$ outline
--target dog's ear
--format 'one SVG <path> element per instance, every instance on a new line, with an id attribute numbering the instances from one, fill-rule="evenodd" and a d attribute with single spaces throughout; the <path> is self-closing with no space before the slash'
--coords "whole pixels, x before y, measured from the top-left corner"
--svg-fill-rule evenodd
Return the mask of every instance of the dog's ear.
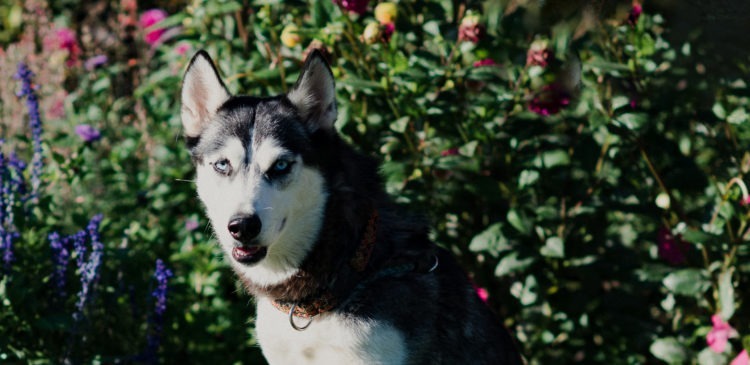
<path id="1" fill-rule="evenodd" d="M 286 96 L 295 107 L 309 130 L 313 132 L 319 129 L 332 129 L 337 116 L 337 109 L 335 95 L 335 86 L 332 71 L 320 51 L 314 49 L 306 60 L 301 73 L 295 84 Z"/>
<path id="2" fill-rule="evenodd" d="M 181 94 L 181 117 L 185 136 L 190 137 L 198 137 L 209 122 L 215 115 L 220 106 L 230 98 L 230 94 L 220 77 L 209 55 L 204 50 L 200 50 L 191 60 L 183 79 Z"/>

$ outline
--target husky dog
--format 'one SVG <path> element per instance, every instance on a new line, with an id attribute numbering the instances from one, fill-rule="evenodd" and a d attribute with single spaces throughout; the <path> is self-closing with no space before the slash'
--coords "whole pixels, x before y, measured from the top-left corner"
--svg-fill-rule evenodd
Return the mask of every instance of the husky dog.
<path id="1" fill-rule="evenodd" d="M 428 228 L 417 220 L 402 216 L 384 192 L 375 160 L 355 151 L 341 139 L 334 128 L 337 112 L 333 75 L 321 52 L 311 52 L 297 81 L 287 94 L 271 97 L 234 96 L 229 93 L 207 53 L 200 50 L 191 61 L 183 79 L 181 115 L 186 141 L 197 170 L 197 191 L 229 263 L 257 303 L 256 334 L 265 358 L 272 364 L 518 364 L 522 361 L 507 331 L 476 294 L 467 276 L 447 251 L 437 248 L 428 238 Z"/>

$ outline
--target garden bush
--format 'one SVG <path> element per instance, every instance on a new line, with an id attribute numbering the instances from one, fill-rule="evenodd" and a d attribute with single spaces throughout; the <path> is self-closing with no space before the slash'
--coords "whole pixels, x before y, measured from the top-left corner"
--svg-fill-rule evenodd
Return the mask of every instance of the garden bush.
<path id="1" fill-rule="evenodd" d="M 750 170 L 748 51 L 727 28 L 739 23 L 743 5 L 701 6 L 666 2 L 594 1 L 322 0 L 121 1 L 35 0 L 0 3 L 1 150 L 0 160 L 0 363 L 265 363 L 254 339 L 252 299 L 243 291 L 223 259 L 195 193 L 190 158 L 182 140 L 179 107 L 180 78 L 192 54 L 203 48 L 215 59 L 232 92 L 266 97 L 287 91 L 297 77 L 306 54 L 313 48 L 324 50 L 336 76 L 339 114 L 336 126 L 347 140 L 380 160 L 386 188 L 403 207 L 425 215 L 433 225 L 432 238 L 457 256 L 487 303 L 502 319 L 530 364 L 587 363 L 749 364 L 750 309 L 743 291 L 750 277 L 750 199 L 745 178 Z"/>

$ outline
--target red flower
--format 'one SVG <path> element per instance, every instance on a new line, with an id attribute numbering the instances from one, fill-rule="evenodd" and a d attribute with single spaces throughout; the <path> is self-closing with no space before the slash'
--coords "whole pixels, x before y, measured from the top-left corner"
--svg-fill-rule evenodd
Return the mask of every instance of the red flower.
<path id="1" fill-rule="evenodd" d="M 570 104 L 571 98 L 570 94 L 566 91 L 558 84 L 554 83 L 545 86 L 531 100 L 528 105 L 529 110 L 541 116 L 547 116 L 559 113 L 565 107 Z"/>
<path id="2" fill-rule="evenodd" d="M 631 26 L 635 26 L 637 23 L 639 18 L 642 13 L 642 7 L 643 6 L 638 3 L 634 3 L 629 13 L 627 21 Z"/>
<path id="3" fill-rule="evenodd" d="M 738 335 L 736 330 L 730 326 L 727 322 L 724 322 L 720 316 L 715 313 L 711 318 L 713 326 L 711 330 L 706 337 L 707 343 L 712 350 L 717 353 L 722 353 L 725 351 L 727 342 L 730 337 L 735 337 Z"/>
<path id="4" fill-rule="evenodd" d="M 369 4 L 369 0 L 333 0 L 333 3 L 337 5 L 343 9 L 355 14 L 361 15 L 365 13 L 367 9 L 367 5 Z"/>
<path id="5" fill-rule="evenodd" d="M 686 262 L 686 253 L 689 246 L 682 240 L 681 236 L 673 236 L 669 228 L 663 227 L 659 229 L 657 234 L 658 254 L 660 258 L 668 262 L 669 264 L 676 265 Z"/>
<path id="6" fill-rule="evenodd" d="M 444 157 L 458 155 L 459 153 L 459 149 L 454 147 L 446 150 L 441 151 L 441 157 Z"/>
<path id="7" fill-rule="evenodd" d="M 151 9 L 141 14 L 139 21 L 140 26 L 145 30 L 162 21 L 167 18 L 168 14 L 162 9 Z M 146 31 L 144 39 L 148 44 L 152 46 L 159 42 L 160 39 L 166 30 L 165 28 L 153 28 Z"/>

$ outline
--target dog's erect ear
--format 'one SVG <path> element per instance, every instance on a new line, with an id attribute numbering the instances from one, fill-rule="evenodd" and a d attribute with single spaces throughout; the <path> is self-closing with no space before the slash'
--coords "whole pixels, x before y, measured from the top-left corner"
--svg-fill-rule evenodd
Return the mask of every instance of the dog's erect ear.
<path id="1" fill-rule="evenodd" d="M 320 51 L 314 50 L 307 58 L 299 78 L 287 95 L 310 131 L 313 132 L 319 129 L 332 129 L 337 116 L 334 79 L 330 68 Z"/>
<path id="2" fill-rule="evenodd" d="M 209 55 L 201 49 L 191 60 L 183 79 L 181 95 L 181 117 L 185 136 L 190 137 L 198 137 L 209 122 L 215 115 L 220 106 L 230 98 L 230 94 L 221 79 Z"/>

